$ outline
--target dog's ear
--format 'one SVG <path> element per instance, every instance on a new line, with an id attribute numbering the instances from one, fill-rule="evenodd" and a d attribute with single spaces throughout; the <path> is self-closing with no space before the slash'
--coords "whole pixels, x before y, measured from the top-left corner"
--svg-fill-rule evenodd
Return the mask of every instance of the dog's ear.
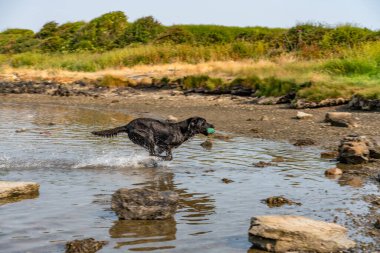
<path id="1" fill-rule="evenodd" d="M 196 118 L 190 118 L 188 125 L 188 128 L 187 129 L 190 134 L 195 134 L 196 126 L 198 122 L 198 119 Z"/>

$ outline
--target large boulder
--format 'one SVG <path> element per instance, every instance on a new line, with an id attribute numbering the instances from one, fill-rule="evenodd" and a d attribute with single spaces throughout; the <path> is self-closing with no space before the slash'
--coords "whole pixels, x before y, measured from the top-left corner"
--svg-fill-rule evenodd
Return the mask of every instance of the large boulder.
<path id="1" fill-rule="evenodd" d="M 325 116 L 325 122 L 327 122 L 331 124 L 332 126 L 343 127 L 357 127 L 358 125 L 351 113 L 345 112 L 327 112 Z"/>
<path id="2" fill-rule="evenodd" d="M 159 220 L 171 218 L 175 213 L 178 205 L 179 197 L 177 193 L 170 191 L 158 191 L 144 188 L 142 189 L 133 189 L 121 188 L 112 195 L 112 208 L 118 215 L 119 219 L 130 220 Z"/>
<path id="3" fill-rule="evenodd" d="M 300 216 L 260 216 L 251 218 L 251 225 L 249 231 L 249 240 L 253 245 L 254 247 L 266 250 L 272 252 L 286 252 L 290 251 L 313 252 L 336 252 L 350 249 L 355 246 L 355 243 L 347 238 L 347 229 L 337 224 L 314 220 Z"/>
<path id="4" fill-rule="evenodd" d="M 38 195 L 39 191 L 39 185 L 38 183 L 30 182 L 16 182 L 4 181 L 0 181 L 0 199 L 18 198 L 21 197 L 34 196 Z"/>
<path id="5" fill-rule="evenodd" d="M 364 136 L 360 136 L 356 134 L 352 134 L 347 136 L 342 140 L 339 147 L 339 154 L 338 159 L 341 163 L 354 164 L 359 164 L 368 162 L 370 158 L 380 159 L 380 150 L 376 143 L 370 140 Z"/>

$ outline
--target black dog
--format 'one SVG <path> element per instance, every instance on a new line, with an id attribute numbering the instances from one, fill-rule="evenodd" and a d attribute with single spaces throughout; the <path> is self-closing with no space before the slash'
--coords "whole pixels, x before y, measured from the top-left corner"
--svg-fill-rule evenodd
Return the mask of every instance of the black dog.
<path id="1" fill-rule="evenodd" d="M 198 117 L 193 117 L 186 120 L 176 123 L 163 122 L 158 120 L 147 118 L 139 118 L 132 121 L 127 125 L 107 130 L 91 132 L 93 134 L 106 137 L 111 137 L 123 132 L 127 133 L 129 138 L 132 142 L 145 148 L 148 150 L 151 156 L 157 156 L 165 160 L 172 160 L 172 149 L 176 148 L 193 136 L 197 134 L 202 134 L 208 136 L 208 128 L 215 128 L 212 124 L 207 123 L 205 119 Z M 166 156 L 159 156 L 165 151 Z"/>

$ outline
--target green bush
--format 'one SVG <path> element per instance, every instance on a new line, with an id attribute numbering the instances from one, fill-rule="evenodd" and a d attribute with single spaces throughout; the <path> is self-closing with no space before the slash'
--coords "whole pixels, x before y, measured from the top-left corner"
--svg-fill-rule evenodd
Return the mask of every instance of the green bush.
<path id="1" fill-rule="evenodd" d="M 300 88 L 299 87 L 294 81 L 290 80 L 284 80 L 273 77 L 269 77 L 262 80 L 260 84 L 256 87 L 258 90 L 257 95 L 260 96 L 282 96 L 288 94 L 289 92 L 296 91 Z"/>
<path id="2" fill-rule="evenodd" d="M 241 86 L 247 88 L 257 89 L 262 81 L 256 76 L 248 76 L 250 77 L 242 78 L 241 77 L 233 79 L 231 82 L 229 85 L 229 86 L 234 87 Z"/>
<path id="3" fill-rule="evenodd" d="M 180 27 L 179 27 L 174 26 L 169 28 L 165 31 L 158 35 L 155 41 L 157 43 L 167 43 L 172 44 L 172 43 L 176 44 L 193 43 L 194 39 L 192 34 L 184 29 Z"/>
<path id="4" fill-rule="evenodd" d="M 212 78 L 206 75 L 198 75 L 196 76 L 187 76 L 183 78 L 182 83 L 182 88 L 185 89 L 204 88 L 211 91 L 214 90 L 219 89 L 223 89 L 224 87 L 224 83 L 222 79 L 218 78 Z"/>
<path id="5" fill-rule="evenodd" d="M 138 19 L 126 28 L 124 36 L 121 38 L 121 42 L 123 45 L 127 45 L 133 43 L 141 43 L 145 44 L 152 41 L 156 39 L 157 35 L 163 32 L 164 28 L 160 22 L 156 20 L 151 16 L 149 16 Z"/>
<path id="6" fill-rule="evenodd" d="M 186 44 L 200 46 L 210 46 L 231 45 L 229 55 L 233 59 L 241 59 L 239 57 L 278 56 L 284 53 L 294 52 L 297 56 L 306 59 L 317 59 L 333 55 L 339 55 L 347 48 L 352 49 L 365 43 L 380 41 L 380 31 L 372 31 L 368 29 L 349 25 L 330 27 L 325 25 L 309 23 L 299 24 L 289 29 L 260 27 L 232 27 L 213 25 L 178 25 L 165 27 L 158 21 L 151 16 L 140 18 L 129 24 L 126 14 L 120 11 L 114 11 L 100 16 L 88 22 L 70 22 L 60 25 L 53 21 L 47 23 L 34 35 L 33 31 L 22 29 L 8 29 L 0 34 L 0 53 L 14 53 L 34 51 L 53 52 L 62 52 L 91 51 L 102 52 L 111 50 L 116 48 L 129 47 L 135 44 L 142 44 L 146 45 L 155 43 L 164 44 Z M 211 57 L 205 55 L 206 59 Z"/>
<path id="7" fill-rule="evenodd" d="M 36 38 L 43 39 L 44 39 L 55 36 L 58 31 L 58 23 L 54 21 L 51 21 L 45 24 L 44 24 L 40 31 L 36 34 Z"/>

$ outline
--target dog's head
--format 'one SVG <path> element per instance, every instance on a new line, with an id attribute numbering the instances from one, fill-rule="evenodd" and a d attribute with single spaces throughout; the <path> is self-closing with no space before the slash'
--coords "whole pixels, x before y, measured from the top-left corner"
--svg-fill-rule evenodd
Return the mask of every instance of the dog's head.
<path id="1" fill-rule="evenodd" d="M 193 135 L 198 134 L 202 134 L 207 136 L 209 134 L 207 130 L 209 128 L 214 128 L 214 126 L 206 121 L 204 118 L 198 117 L 192 117 L 187 120 L 188 122 L 188 131 Z"/>

